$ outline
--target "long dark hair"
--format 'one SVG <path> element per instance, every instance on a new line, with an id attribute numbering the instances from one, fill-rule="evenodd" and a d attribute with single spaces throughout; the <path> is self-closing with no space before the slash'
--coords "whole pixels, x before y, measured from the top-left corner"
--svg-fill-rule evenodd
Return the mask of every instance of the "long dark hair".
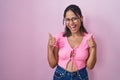
<path id="1" fill-rule="evenodd" d="M 70 5 L 65 9 L 63 17 L 65 18 L 67 11 L 71 10 L 72 11 L 73 11 L 76 16 L 78 16 L 82 17 L 82 13 L 80 9 L 77 5 L 71 4 L 73 5 Z M 79 30 L 82 34 L 87 33 L 88 33 L 83 24 L 83 22 L 81 22 L 81 25 Z M 65 30 L 65 31 L 63 35 L 64 37 L 67 36 L 67 37 L 71 36 L 71 31 L 70 33 L 69 27 L 68 29 L 66 25 Z M 64 22 L 63 21 L 63 23 L 64 23 Z"/>

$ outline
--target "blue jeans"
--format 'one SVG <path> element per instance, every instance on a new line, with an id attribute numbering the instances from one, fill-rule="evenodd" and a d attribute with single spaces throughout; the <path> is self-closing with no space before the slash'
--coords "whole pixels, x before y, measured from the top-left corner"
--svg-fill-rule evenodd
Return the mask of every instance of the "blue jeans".
<path id="1" fill-rule="evenodd" d="M 88 74 L 86 68 L 83 68 L 79 70 L 74 72 L 70 72 L 64 69 L 58 65 L 54 73 L 53 80 L 90 80 L 88 78 Z"/>

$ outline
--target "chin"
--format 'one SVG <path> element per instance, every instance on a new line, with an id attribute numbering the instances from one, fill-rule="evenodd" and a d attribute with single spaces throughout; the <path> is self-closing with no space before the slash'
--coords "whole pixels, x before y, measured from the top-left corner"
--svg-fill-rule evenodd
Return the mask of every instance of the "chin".
<path id="1" fill-rule="evenodd" d="M 72 33 L 77 33 L 79 31 L 75 30 L 73 31 L 71 30 Z"/>

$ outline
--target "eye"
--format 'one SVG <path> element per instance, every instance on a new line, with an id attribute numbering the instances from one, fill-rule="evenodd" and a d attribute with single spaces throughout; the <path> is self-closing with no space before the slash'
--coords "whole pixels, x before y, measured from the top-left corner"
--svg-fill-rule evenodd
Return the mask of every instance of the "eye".
<path id="1" fill-rule="evenodd" d="M 79 19 L 77 17 L 73 17 L 72 19 L 73 21 Z"/>
<path id="2" fill-rule="evenodd" d="M 70 21 L 70 19 L 68 18 L 66 18 L 65 21 Z"/>
<path id="3" fill-rule="evenodd" d="M 66 18 L 63 20 L 67 23 L 69 23 L 71 21 L 76 23 L 78 19 L 78 17 L 73 17 L 70 19 L 71 18 Z"/>

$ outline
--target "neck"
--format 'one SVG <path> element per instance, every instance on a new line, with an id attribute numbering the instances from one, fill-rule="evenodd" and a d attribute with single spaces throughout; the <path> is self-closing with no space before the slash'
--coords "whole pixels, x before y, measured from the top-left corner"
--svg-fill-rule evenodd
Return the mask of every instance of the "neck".
<path id="1" fill-rule="evenodd" d="M 73 37 L 77 37 L 82 36 L 82 33 L 78 32 L 76 33 L 71 33 L 72 38 Z"/>

